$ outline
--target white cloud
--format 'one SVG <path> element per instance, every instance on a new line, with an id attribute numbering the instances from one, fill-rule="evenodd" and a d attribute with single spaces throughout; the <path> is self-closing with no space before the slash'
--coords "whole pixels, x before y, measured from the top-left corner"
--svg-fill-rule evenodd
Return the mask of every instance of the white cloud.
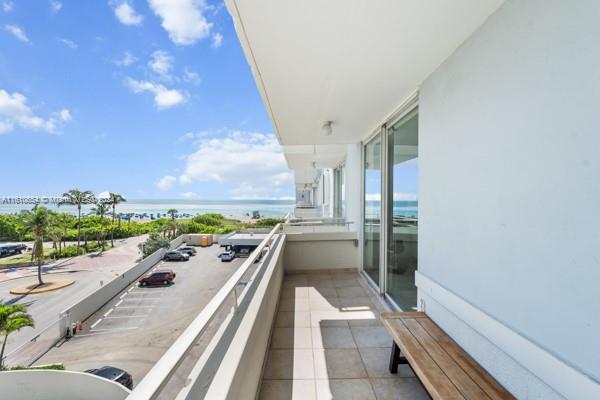
<path id="1" fill-rule="evenodd" d="M 60 11 L 62 8 L 62 3 L 58 1 L 54 0 L 50 1 L 50 4 L 52 12 L 56 13 Z"/>
<path id="2" fill-rule="evenodd" d="M 156 107 L 160 110 L 166 109 L 183 103 L 187 100 L 187 93 L 174 89 L 169 89 L 161 84 L 149 81 L 140 81 L 129 78 L 126 83 L 132 92 L 137 93 L 149 92 L 154 94 L 154 100 Z"/>
<path id="3" fill-rule="evenodd" d="M 50 133 L 55 133 L 61 124 L 71 120 L 71 114 L 66 108 L 52 114 L 49 118 L 45 119 L 34 114 L 32 109 L 28 106 L 26 97 L 22 94 L 17 92 L 11 93 L 4 90 L 0 89 L 0 134 L 12 131 L 15 127 L 19 127 L 23 129 L 44 131 Z"/>
<path id="4" fill-rule="evenodd" d="M 159 189 L 165 191 L 170 189 L 176 183 L 177 179 L 176 177 L 168 175 L 167 175 L 155 181 L 155 186 Z"/>
<path id="5" fill-rule="evenodd" d="M 178 138 L 178 141 L 183 142 L 183 141 L 194 140 L 203 138 L 207 137 L 210 133 L 207 131 L 200 131 L 196 132 L 190 132 L 186 133 Z"/>
<path id="6" fill-rule="evenodd" d="M 184 193 L 180 193 L 180 196 L 186 199 L 199 199 L 200 197 L 201 196 L 194 192 L 182 192 Z"/>
<path id="7" fill-rule="evenodd" d="M 185 67 L 184 71 L 183 80 L 187 82 L 189 82 L 193 84 L 199 84 L 201 83 L 201 79 L 198 73 L 195 72 Z"/>
<path id="8" fill-rule="evenodd" d="M 6 1 L 2 2 L 2 10 L 6 13 L 13 11 L 14 7 L 14 3 L 11 1 Z"/>
<path id="9" fill-rule="evenodd" d="M 122 24 L 132 26 L 141 25 L 143 21 L 143 16 L 137 13 L 128 1 L 123 1 L 114 6 L 114 13 L 116 17 Z"/>
<path id="10" fill-rule="evenodd" d="M 8 25 L 4 25 L 4 30 L 10 33 L 19 40 L 27 43 L 31 43 L 25 32 L 19 27 L 20 26 L 7 24 Z"/>
<path id="11" fill-rule="evenodd" d="M 136 62 L 137 58 L 131 53 L 132 52 L 126 51 L 121 59 L 115 61 L 116 66 L 121 66 L 126 67 Z"/>
<path id="12" fill-rule="evenodd" d="M 209 181 L 227 183 L 231 196 L 239 198 L 249 196 L 262 198 L 288 195 L 293 186 L 293 173 L 289 171 L 281 148 L 274 135 L 248 132 L 233 132 L 223 137 L 201 140 L 197 145 L 197 149 L 191 154 L 187 156 L 184 171 L 179 177 L 179 183 L 184 184 Z"/>
<path id="13" fill-rule="evenodd" d="M 178 45 L 190 45 L 195 43 L 200 40 L 209 36 L 212 25 L 207 19 L 203 13 L 207 8 L 204 0 L 148 0 L 153 12 L 162 19 L 162 26 L 167 32 L 171 40 Z"/>
<path id="14" fill-rule="evenodd" d="M 61 38 L 57 38 L 57 39 L 68 47 L 72 49 L 74 49 L 78 48 L 78 45 L 73 41 L 69 39 Z"/>
<path id="15" fill-rule="evenodd" d="M 222 34 L 218 33 L 214 33 L 212 37 L 212 42 L 211 47 L 215 48 L 219 48 L 221 46 L 223 39 L 223 38 Z"/>
<path id="16" fill-rule="evenodd" d="M 174 61 L 174 57 L 167 52 L 162 50 L 158 50 L 152 53 L 152 59 L 148 62 L 148 66 L 156 73 L 162 77 L 167 79 L 171 79 L 170 73 L 173 68 Z"/>
<path id="17" fill-rule="evenodd" d="M 413 193 L 393 193 L 393 200 L 396 201 L 416 201 L 417 199 L 417 194 Z"/>

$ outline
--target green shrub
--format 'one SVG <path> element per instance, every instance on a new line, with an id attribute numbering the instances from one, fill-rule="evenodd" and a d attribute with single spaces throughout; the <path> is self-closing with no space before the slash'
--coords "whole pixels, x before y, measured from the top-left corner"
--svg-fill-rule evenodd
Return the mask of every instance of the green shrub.
<path id="1" fill-rule="evenodd" d="M 142 244 L 141 242 L 138 246 L 143 252 L 144 257 L 148 256 L 161 248 L 168 248 L 170 244 L 169 239 L 163 238 L 158 232 L 150 233 L 150 237 Z"/>
<path id="2" fill-rule="evenodd" d="M 203 214 L 201 215 L 197 215 L 192 218 L 192 221 L 198 224 L 206 225 L 209 226 L 221 226 L 224 219 L 223 215 L 217 214 Z"/>
<path id="3" fill-rule="evenodd" d="M 8 370 L 62 370 L 60 371 L 65 370 L 65 369 L 64 365 L 60 364 L 47 364 L 49 365 L 33 366 L 28 367 L 26 366 L 17 366 L 8 368 Z"/>

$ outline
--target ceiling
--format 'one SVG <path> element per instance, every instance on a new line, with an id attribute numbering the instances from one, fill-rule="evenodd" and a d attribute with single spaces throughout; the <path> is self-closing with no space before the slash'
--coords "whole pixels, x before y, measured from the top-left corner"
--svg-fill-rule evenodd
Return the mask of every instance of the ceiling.
<path id="1" fill-rule="evenodd" d="M 492 13 L 502 4 L 503 0 L 301 0 L 227 0 L 227 5 L 258 86 L 281 144 L 290 145 L 356 143 L 368 135 L 407 98 L 411 96 L 423 81 Z M 325 121 L 333 121 L 333 134 L 328 136 L 324 135 L 321 128 Z"/>
<path id="2" fill-rule="evenodd" d="M 343 145 L 287 145 L 283 147 L 283 151 L 288 164 L 289 168 L 294 169 L 308 169 L 315 168 L 319 169 L 326 168 L 335 168 L 345 161 L 347 146 Z"/>

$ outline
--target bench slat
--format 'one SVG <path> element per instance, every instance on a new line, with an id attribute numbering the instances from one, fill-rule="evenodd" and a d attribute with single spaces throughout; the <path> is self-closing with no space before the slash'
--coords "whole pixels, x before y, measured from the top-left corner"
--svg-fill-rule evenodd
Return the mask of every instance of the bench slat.
<path id="1" fill-rule="evenodd" d="M 418 321 L 417 319 L 402 319 L 409 330 L 440 368 L 463 395 L 466 399 L 473 400 L 490 400 L 490 398 L 436 341 Z"/>
<path id="2" fill-rule="evenodd" d="M 440 328 L 429 318 L 419 319 L 418 323 L 424 327 L 427 331 L 454 360 L 485 392 L 492 400 L 512 400 L 515 398 L 505 389 L 490 375 L 455 342 Z"/>
<path id="3" fill-rule="evenodd" d="M 382 313 L 381 314 L 381 318 L 388 319 L 405 319 L 424 318 L 428 318 L 426 314 L 423 312 L 384 312 Z"/>
<path id="4" fill-rule="evenodd" d="M 435 362 L 428 354 L 422 346 L 405 325 L 403 319 L 389 319 L 383 318 L 382 321 L 388 330 L 415 372 L 434 400 L 465 400 L 465 398 L 458 390 Z"/>

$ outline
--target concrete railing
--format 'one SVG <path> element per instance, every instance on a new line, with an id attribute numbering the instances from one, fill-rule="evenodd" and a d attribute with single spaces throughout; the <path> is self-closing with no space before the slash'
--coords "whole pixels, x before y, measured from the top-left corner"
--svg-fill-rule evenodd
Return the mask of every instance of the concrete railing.
<path id="1" fill-rule="evenodd" d="M 274 262 L 280 265 L 285 236 L 276 234 L 282 229 L 277 225 L 223 286 L 141 381 L 127 398 L 127 400 L 148 400 L 160 398 L 192 399 L 213 398 L 206 395 L 212 387 L 212 378 L 218 375 L 223 361 L 227 359 L 233 338 L 237 336 L 238 329 L 246 329 L 247 325 L 242 325 L 243 320 L 251 306 L 256 308 L 256 301 L 262 302 L 265 297 L 262 288 L 265 282 L 271 282 L 270 278 L 262 278 L 272 276 Z M 183 376 L 190 358 L 194 356 L 194 351 L 202 341 L 209 342 L 194 362 L 190 371 Z M 264 342 L 257 348 L 264 358 L 269 335 L 267 334 Z M 276 307 L 278 295 L 271 299 L 271 308 Z M 257 376 L 255 380 L 258 386 L 261 370 L 252 371 Z M 244 351 L 245 347 L 236 346 L 237 351 Z M 270 324 L 264 324 L 263 328 L 270 329 Z"/>
<path id="2" fill-rule="evenodd" d="M 286 234 L 286 249 L 284 258 L 284 262 L 286 271 L 298 271 L 358 268 L 359 264 L 359 257 L 358 234 L 355 232 L 322 232 L 320 233 L 298 233 L 294 234 L 290 233 Z"/>
<path id="3" fill-rule="evenodd" d="M 21 370 L 17 371 L 0 372 L 0 396 L 2 400 L 24 400 L 28 399 L 43 400 L 77 400 L 81 399 L 92 400 L 123 400 L 129 394 L 129 390 L 117 383 L 91 374 L 72 371 L 40 370 Z"/>

